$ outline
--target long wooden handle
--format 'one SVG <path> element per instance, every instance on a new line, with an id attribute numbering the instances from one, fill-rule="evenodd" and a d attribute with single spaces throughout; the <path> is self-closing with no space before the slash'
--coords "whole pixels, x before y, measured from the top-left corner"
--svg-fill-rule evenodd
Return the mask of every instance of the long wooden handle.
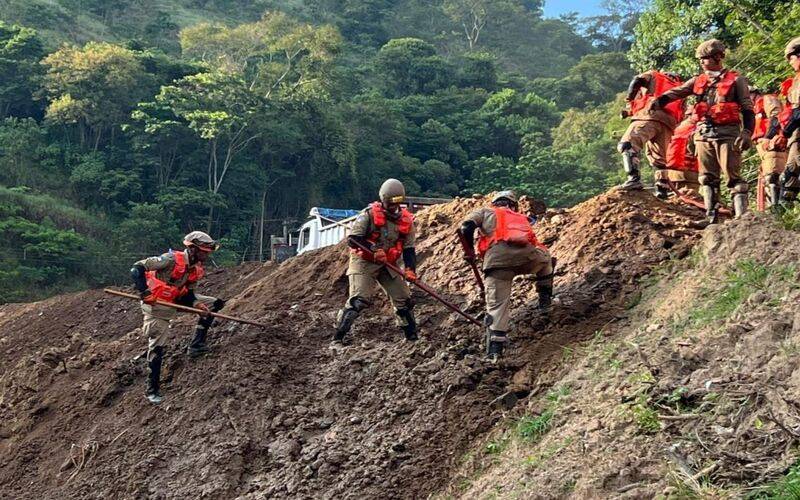
<path id="1" fill-rule="evenodd" d="M 266 324 L 218 313 L 167 302 L 159 300 L 156 300 L 155 304 L 186 312 L 202 315 L 208 315 L 219 318 L 246 324 L 267 328 Z M 104 292 L 113 295 L 135 300 L 142 300 L 139 296 L 111 289 L 104 289 Z"/>

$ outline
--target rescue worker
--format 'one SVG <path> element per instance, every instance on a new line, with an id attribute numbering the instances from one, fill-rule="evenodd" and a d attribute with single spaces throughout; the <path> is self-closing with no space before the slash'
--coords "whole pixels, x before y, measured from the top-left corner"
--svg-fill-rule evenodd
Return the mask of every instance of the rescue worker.
<path id="1" fill-rule="evenodd" d="M 416 235 L 413 215 L 401 205 L 405 200 L 405 189 L 402 183 L 395 179 L 387 179 L 379 190 L 380 201 L 374 202 L 358 216 L 347 239 L 351 252 L 347 273 L 349 282 L 349 296 L 344 307 L 338 313 L 333 340 L 333 346 L 341 345 L 359 313 L 369 306 L 377 284 L 384 290 L 393 305 L 397 324 L 403 331 L 406 340 L 412 342 L 418 340 L 416 321 L 413 312 L 414 305 L 409 287 L 405 280 L 416 281 L 416 258 L 415 247 Z M 387 262 L 398 266 L 401 259 L 404 266 L 404 275 L 400 275 L 386 266 Z M 355 241 L 370 249 L 368 253 L 358 247 Z"/>
<path id="2" fill-rule="evenodd" d="M 668 90 L 683 83 L 677 75 L 651 70 L 634 77 L 630 83 L 626 98 L 626 107 L 620 114 L 624 117 L 630 116 L 632 121 L 618 144 L 618 151 L 622 154 L 623 166 L 628 178 L 621 188 L 628 190 L 643 190 L 640 171 L 640 152 L 647 146 L 647 158 L 655 169 L 665 169 L 667 148 L 673 131 L 683 117 L 682 102 L 678 101 L 657 110 L 649 110 L 649 104 Z M 656 189 L 666 197 L 667 186 L 657 184 Z"/>
<path id="3" fill-rule="evenodd" d="M 764 94 L 751 87 L 750 91 L 754 106 L 755 120 L 755 125 L 753 133 L 753 138 L 761 163 L 759 175 L 763 177 L 763 184 L 766 188 L 766 198 L 770 206 L 775 206 L 779 203 L 781 190 L 780 183 L 780 176 L 784 171 L 787 159 L 786 142 L 780 131 L 779 115 L 784 107 L 778 95 L 772 94 Z"/>
<path id="4" fill-rule="evenodd" d="M 785 48 L 785 56 L 796 75 L 783 82 L 781 94 L 787 99 L 787 105 L 780 116 L 780 123 L 782 127 L 782 135 L 787 141 L 788 154 L 785 169 L 781 179 L 783 189 L 782 198 L 782 204 L 791 205 L 795 201 L 800 190 L 800 147 L 800 36 L 791 40 Z"/>
<path id="5" fill-rule="evenodd" d="M 527 216 L 518 212 L 518 200 L 514 191 L 501 191 L 492 198 L 490 207 L 481 208 L 473 212 L 463 221 L 460 230 L 470 249 L 474 249 L 474 232 L 479 229 L 478 252 L 483 260 L 487 315 L 485 321 L 487 326 L 486 339 L 486 353 L 489 358 L 495 360 L 501 356 L 508 338 L 510 315 L 510 298 L 513 278 L 518 275 L 536 275 L 536 289 L 539 295 L 538 308 L 546 314 L 551 306 L 553 291 L 553 262 L 547 248 L 537 240 Z M 466 252 L 465 259 L 472 263 L 476 258 L 474 250 Z"/>
<path id="6" fill-rule="evenodd" d="M 143 331 L 148 338 L 147 360 L 149 372 L 145 397 L 153 404 L 160 404 L 163 399 L 160 392 L 160 375 L 164 354 L 165 337 L 172 321 L 177 315 L 176 309 L 156 304 L 157 300 L 196 308 L 213 312 L 221 310 L 226 302 L 220 299 L 195 293 L 195 286 L 204 275 L 203 264 L 213 251 L 218 250 L 218 245 L 207 233 L 195 231 L 186 235 L 183 242 L 186 248 L 184 251 L 174 251 L 137 261 L 131 269 L 131 276 L 142 300 L 142 311 L 144 316 Z M 208 331 L 214 320 L 213 316 L 200 316 L 192 340 L 187 349 L 187 353 L 193 357 L 207 352 L 206 339 Z"/>
<path id="7" fill-rule="evenodd" d="M 699 193 L 698 164 L 693 137 L 697 125 L 691 115 L 683 120 L 675 129 L 668 147 L 666 157 L 666 169 L 655 171 L 657 191 L 655 195 L 663 200 L 667 197 L 665 192 L 659 186 L 669 189 L 667 181 L 671 182 L 676 189 L 693 194 Z"/>
<path id="8" fill-rule="evenodd" d="M 722 62 L 725 56 L 725 46 L 718 40 L 712 39 L 702 43 L 697 47 L 696 54 L 703 70 L 701 74 L 690 79 L 680 86 L 667 91 L 651 103 L 651 109 L 661 109 L 677 100 L 693 95 L 698 99 L 692 112 L 698 124 L 694 136 L 695 146 L 700 165 L 699 179 L 709 224 L 717 223 L 720 200 L 721 172 L 727 177 L 727 184 L 732 193 L 735 215 L 739 217 L 747 211 L 749 184 L 740 176 L 742 151 L 749 149 L 752 145 L 751 135 L 755 124 L 755 117 L 746 79 L 738 74 L 723 67 Z"/>

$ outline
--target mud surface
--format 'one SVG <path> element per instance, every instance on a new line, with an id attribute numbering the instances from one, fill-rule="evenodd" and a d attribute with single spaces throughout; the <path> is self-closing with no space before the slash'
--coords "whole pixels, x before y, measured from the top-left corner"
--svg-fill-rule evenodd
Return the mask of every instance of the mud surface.
<path id="1" fill-rule="evenodd" d="M 192 318 L 184 318 L 173 327 L 163 375 L 164 404 L 153 408 L 143 397 L 145 365 L 129 362 L 147 346 L 140 329 L 141 316 L 136 304 L 89 291 L 32 304 L 0 306 L 0 497 L 18 498 L 421 498 L 443 489 L 462 455 L 513 407 L 526 399 L 565 347 L 585 339 L 624 312 L 641 279 L 659 262 L 688 253 L 701 234 L 690 221 L 699 217 L 698 210 L 659 201 L 648 194 L 610 192 L 567 211 L 547 213 L 536 230 L 559 260 L 555 291 L 560 300 L 548 323 L 536 313 L 533 280 L 522 277 L 515 283 L 512 346 L 505 360 L 495 366 L 482 360 L 482 331 L 415 291 L 422 340 L 406 344 L 383 298 L 361 316 L 351 332 L 352 344 L 339 352 L 328 348 L 335 312 L 346 300 L 345 247 L 323 249 L 276 266 L 251 266 L 211 273 L 206 291 L 230 300 L 226 312 L 269 323 L 267 330 L 223 322 L 212 330 L 211 354 L 195 361 L 181 354 L 192 328 Z M 463 261 L 453 232 L 465 215 L 486 200 L 462 199 L 418 213 L 420 277 L 475 315 L 482 309 L 473 278 Z"/>

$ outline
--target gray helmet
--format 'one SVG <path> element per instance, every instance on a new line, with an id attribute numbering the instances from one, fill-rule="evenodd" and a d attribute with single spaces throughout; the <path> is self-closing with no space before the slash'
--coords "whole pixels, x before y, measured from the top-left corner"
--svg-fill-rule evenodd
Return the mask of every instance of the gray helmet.
<path id="1" fill-rule="evenodd" d="M 505 199 L 511 202 L 516 205 L 518 204 L 518 199 L 516 193 L 512 190 L 505 190 L 496 193 L 491 200 L 492 204 L 493 204 L 500 200 Z"/>
<path id="2" fill-rule="evenodd" d="M 707 57 L 711 57 L 718 54 L 724 57 L 725 53 L 725 47 L 723 43 L 717 39 L 711 39 L 701 43 L 696 50 L 696 57 L 699 58 Z"/>
<path id="3" fill-rule="evenodd" d="M 800 36 L 793 39 L 786 45 L 784 55 L 787 60 L 792 54 L 800 54 Z"/>
<path id="4" fill-rule="evenodd" d="M 186 247 L 195 246 L 205 251 L 213 252 L 219 248 L 219 244 L 210 237 L 207 233 L 200 231 L 193 231 L 185 236 L 183 242 Z"/>
<path id="5" fill-rule="evenodd" d="M 382 185 L 379 191 L 380 200 L 385 206 L 391 203 L 401 203 L 405 201 L 405 189 L 402 183 L 396 179 L 387 179 Z"/>

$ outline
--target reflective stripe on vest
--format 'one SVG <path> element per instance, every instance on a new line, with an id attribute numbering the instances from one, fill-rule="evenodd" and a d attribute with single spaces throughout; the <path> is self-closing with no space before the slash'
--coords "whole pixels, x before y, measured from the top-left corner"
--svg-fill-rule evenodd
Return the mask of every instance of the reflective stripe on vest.
<path id="1" fill-rule="evenodd" d="M 398 261 L 402 254 L 404 242 L 406 237 L 411 231 L 414 219 L 414 215 L 405 208 L 402 207 L 400 217 L 396 223 L 398 231 L 400 236 L 394 246 L 386 250 L 387 258 L 387 262 L 394 264 Z M 379 231 L 374 231 L 365 238 L 373 246 L 380 238 L 381 234 L 380 230 L 386 226 L 387 222 L 387 216 L 385 211 L 381 202 L 374 202 L 370 205 L 372 225 Z M 367 253 L 360 249 L 352 249 L 352 251 L 366 260 L 372 261 L 372 255 Z"/>
<path id="2" fill-rule="evenodd" d="M 532 245 L 542 248 L 546 248 L 537 239 L 531 227 L 528 217 L 522 214 L 505 207 L 493 207 L 493 211 L 495 215 L 496 223 L 495 229 L 491 237 L 481 233 L 478 243 L 478 252 L 482 256 L 494 245 L 498 242 L 503 241 L 514 246 L 521 246 Z"/>
<path id="3" fill-rule="evenodd" d="M 188 285 L 198 282 L 204 275 L 204 269 L 199 262 L 190 268 L 188 265 L 184 252 L 169 252 L 173 255 L 174 261 L 174 266 L 170 275 L 169 283 L 158 279 L 156 271 L 147 271 L 146 275 L 148 288 L 158 299 L 169 302 L 173 302 L 187 293 L 188 293 Z M 175 286 L 186 274 L 188 269 L 189 274 L 185 284 L 180 287 Z"/>
<path id="4" fill-rule="evenodd" d="M 640 95 L 631 102 L 631 114 L 634 115 L 648 106 L 651 101 L 660 96 L 671 89 L 681 85 L 682 81 L 676 78 L 672 78 L 665 74 L 658 71 L 652 71 L 649 73 L 653 76 L 654 82 L 654 89 L 652 93 L 640 91 Z M 683 100 L 677 100 L 671 102 L 665 106 L 664 110 L 679 122 L 683 120 Z"/>

